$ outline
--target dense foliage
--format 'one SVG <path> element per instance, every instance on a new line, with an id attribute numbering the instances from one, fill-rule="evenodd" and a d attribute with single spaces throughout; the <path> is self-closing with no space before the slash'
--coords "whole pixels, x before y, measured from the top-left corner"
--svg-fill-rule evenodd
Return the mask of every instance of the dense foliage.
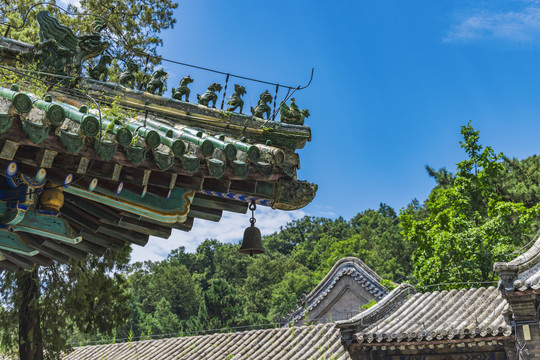
<path id="1" fill-rule="evenodd" d="M 25 310 L 31 313 L 35 310 L 39 315 L 35 336 L 42 335 L 42 343 L 35 339 L 37 346 L 45 350 L 44 358 L 57 358 L 71 344 L 73 333 L 98 334 L 111 336 L 116 326 L 129 316 L 127 285 L 124 275 L 129 261 L 130 248 L 126 247 L 122 252 L 108 252 L 102 257 L 89 256 L 86 260 L 73 260 L 66 264 L 54 263 L 48 267 L 35 268 L 31 272 L 22 270 L 16 273 L 4 272 L 0 273 L 0 338 L 2 350 L 9 353 L 17 351 L 18 330 L 22 323 L 21 318 L 33 318 L 29 314 L 21 312 L 21 304 L 29 303 Z M 25 277 L 36 284 L 39 300 L 21 288 L 21 279 Z"/>
<path id="2" fill-rule="evenodd" d="M 540 167 L 540 157 L 535 156 L 522 160 L 510 159 L 480 144 L 478 132 L 469 124 L 461 128 L 466 159 L 458 163 L 456 174 L 443 169 L 435 170 L 427 166 L 428 175 L 435 179 L 435 185 L 424 205 L 415 199 L 397 215 L 394 209 L 382 202 L 377 210 L 368 209 L 359 213 L 350 220 L 307 217 L 289 223 L 278 232 L 263 238 L 267 254 L 252 258 L 238 255 L 238 244 L 225 244 L 213 239 L 204 241 L 194 253 L 187 253 L 184 248 L 175 249 L 164 261 L 134 264 L 128 277 L 132 314 L 127 324 L 118 329 L 117 338 L 147 337 L 162 334 L 193 334 L 208 330 L 260 324 L 277 324 L 299 306 L 297 300 L 311 291 L 337 261 L 346 256 L 359 257 L 384 278 L 392 281 L 442 287 L 482 286 L 481 282 L 492 281 L 497 278 L 492 271 L 492 262 L 508 260 L 516 256 L 513 252 L 528 242 L 538 227 Z M 170 289 L 174 281 L 176 288 Z"/>
<path id="3" fill-rule="evenodd" d="M 514 160 L 501 161 L 504 155 L 495 153 L 490 147 L 484 147 L 479 144 L 479 133 L 469 124 L 461 128 L 463 139 L 461 146 L 469 157 L 458 163 L 456 175 L 449 176 L 443 171 L 429 173 L 437 180 L 437 184 L 426 201 L 425 207 L 429 215 L 423 219 L 413 219 L 412 215 L 403 212 L 400 217 L 405 238 L 417 246 L 413 256 L 414 275 L 421 285 L 452 283 L 443 287 L 460 287 L 458 283 L 483 282 L 494 281 L 496 277 L 492 270 L 494 261 L 505 261 L 510 254 L 528 241 L 538 225 L 538 217 L 540 206 L 536 200 L 538 185 L 537 158 L 531 158 L 521 162 Z"/>
<path id="4" fill-rule="evenodd" d="M 359 213 L 352 220 L 305 217 L 288 224 L 279 231 L 262 239 L 268 253 L 252 258 L 238 254 L 239 244 L 225 244 L 213 239 L 205 240 L 194 253 L 188 253 L 182 247 L 175 250 L 163 261 L 134 264 L 128 277 L 132 314 L 127 324 L 117 330 L 117 339 L 161 335 L 196 333 L 207 330 L 279 323 L 293 310 L 298 307 L 297 299 L 310 292 L 338 260 L 346 256 L 359 257 L 388 280 L 400 280 L 412 272 L 410 258 L 413 248 L 410 243 L 404 242 L 400 234 L 399 220 L 394 210 L 386 204 L 381 204 L 379 210 L 369 210 Z"/>

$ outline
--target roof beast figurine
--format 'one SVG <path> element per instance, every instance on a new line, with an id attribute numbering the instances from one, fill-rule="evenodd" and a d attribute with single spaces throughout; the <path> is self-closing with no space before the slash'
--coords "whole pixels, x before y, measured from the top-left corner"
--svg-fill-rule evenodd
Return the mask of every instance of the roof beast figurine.
<path id="1" fill-rule="evenodd" d="M 139 72 L 139 68 L 137 64 L 131 60 L 129 60 L 126 66 L 126 70 L 120 74 L 119 79 L 119 84 L 126 87 L 131 88 L 135 87 L 136 80 L 135 73 Z"/>
<path id="2" fill-rule="evenodd" d="M 146 91 L 152 94 L 162 95 L 163 94 L 163 90 L 164 84 L 162 80 L 162 78 L 166 76 L 167 74 L 163 69 L 159 69 L 153 73 L 151 78 L 147 84 L 146 89 Z"/>
<path id="3" fill-rule="evenodd" d="M 299 110 L 298 106 L 295 103 L 295 99 L 291 97 L 290 106 L 286 105 L 285 101 L 282 101 L 280 105 L 280 111 L 281 115 L 280 120 L 283 123 L 298 125 L 304 125 L 304 119 L 310 116 L 309 110 L 305 109 Z"/>
<path id="4" fill-rule="evenodd" d="M 239 106 L 240 110 L 239 113 L 242 113 L 244 102 L 241 97 L 246 94 L 246 90 L 245 87 L 237 84 L 235 84 L 235 90 L 229 102 L 227 104 L 232 106 L 227 109 L 227 111 L 235 111 Z"/>
<path id="5" fill-rule="evenodd" d="M 197 94 L 198 103 L 202 105 L 210 107 L 209 106 L 209 104 L 212 100 L 213 104 L 212 108 L 215 108 L 216 102 L 218 98 L 218 96 L 215 92 L 220 92 L 222 90 L 222 86 L 218 83 L 212 83 L 208 88 L 206 92 L 202 95 Z"/>
<path id="6" fill-rule="evenodd" d="M 271 111 L 270 107 L 267 103 L 271 102 L 273 98 L 271 94 L 267 90 L 261 94 L 259 99 L 258 104 L 255 108 L 251 107 L 251 111 L 254 117 L 264 118 L 263 117 L 263 116 L 266 112 L 267 119 L 269 119 Z"/>
<path id="7" fill-rule="evenodd" d="M 185 102 L 189 102 L 190 89 L 188 87 L 189 84 L 193 83 L 194 80 L 188 75 L 181 80 L 178 89 L 172 88 L 173 99 L 181 100 L 185 95 Z"/>

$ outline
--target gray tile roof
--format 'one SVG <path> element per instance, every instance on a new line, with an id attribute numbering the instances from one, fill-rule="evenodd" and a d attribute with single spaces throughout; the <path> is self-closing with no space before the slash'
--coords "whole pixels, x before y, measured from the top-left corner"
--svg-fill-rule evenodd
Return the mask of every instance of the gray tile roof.
<path id="1" fill-rule="evenodd" d="M 175 338 L 103 345 L 85 346 L 77 348 L 62 359 L 67 360 L 116 360 L 129 359 L 148 360 L 153 359 L 204 360 L 208 359 L 223 360 L 257 360 L 261 359 L 270 360 L 283 360 L 287 359 L 296 360 L 317 360 L 324 359 L 347 360 L 351 359 L 341 342 L 340 332 L 331 324 L 304 326 L 304 327 L 257 330 L 250 331 Z"/>
<path id="2" fill-rule="evenodd" d="M 354 280 L 377 300 L 383 298 L 387 293 L 386 288 L 381 284 L 382 278 L 370 268 L 361 260 L 355 257 L 345 257 L 336 262 L 336 263 L 325 277 L 305 298 L 305 305 L 301 306 L 290 314 L 286 323 L 297 322 L 305 318 L 307 312 L 312 312 L 327 296 L 340 280 L 345 276 L 351 276 Z"/>
<path id="3" fill-rule="evenodd" d="M 501 278 L 501 284 L 507 291 L 511 291 L 515 290 L 522 291 L 529 289 L 540 290 L 540 237 L 527 251 L 509 262 L 496 262 L 494 265 L 494 271 L 498 273 Z"/>
<path id="4" fill-rule="evenodd" d="M 505 320 L 504 315 L 508 310 L 508 304 L 495 287 L 484 288 L 416 293 L 409 284 L 403 284 L 393 291 L 379 303 L 366 311 L 349 320 L 338 322 L 337 326 L 344 330 L 344 340 L 347 340 L 346 332 L 352 333 L 352 340 L 349 335 L 349 342 L 354 341 L 360 343 L 378 343 L 413 342 L 476 338 L 511 335 L 512 330 Z"/>

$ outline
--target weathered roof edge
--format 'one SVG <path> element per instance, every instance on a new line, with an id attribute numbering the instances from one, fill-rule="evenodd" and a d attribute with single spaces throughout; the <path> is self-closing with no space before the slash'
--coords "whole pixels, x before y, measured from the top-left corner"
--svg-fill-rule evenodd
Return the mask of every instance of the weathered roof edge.
<path id="1" fill-rule="evenodd" d="M 327 282 L 336 275 L 339 271 L 344 269 L 350 266 L 357 266 L 359 270 L 368 275 L 373 282 L 379 283 L 383 280 L 377 273 L 364 263 L 361 259 L 354 257 L 346 257 L 337 261 L 333 267 L 323 279 L 307 296 L 308 300 L 313 296 L 322 290 L 326 282 Z"/>
<path id="2" fill-rule="evenodd" d="M 311 311 L 322 302 L 336 284 L 340 278 L 346 275 L 350 275 L 356 280 L 369 292 L 377 299 L 383 298 L 387 293 L 386 288 L 380 283 L 383 279 L 360 259 L 355 257 L 346 257 L 337 261 L 330 271 L 319 283 L 305 298 L 305 302 L 306 306 L 301 306 L 292 313 L 288 318 L 289 322 L 302 319 L 307 311 Z"/>
<path id="3" fill-rule="evenodd" d="M 511 291 L 516 287 L 519 288 L 522 284 L 515 284 L 515 281 L 520 273 L 522 273 L 534 267 L 540 266 L 540 236 L 531 247 L 524 253 L 509 262 L 495 262 L 493 268 L 496 273 L 498 273 L 501 279 L 501 284 L 506 290 Z"/>
<path id="4" fill-rule="evenodd" d="M 353 339 L 353 334 L 358 331 L 368 327 L 373 323 L 387 316 L 397 310 L 411 295 L 417 293 L 413 286 L 407 283 L 400 284 L 400 285 L 381 300 L 381 301 L 370 308 L 347 320 L 337 321 L 335 326 L 341 330 L 342 334 L 342 342 L 351 343 Z"/>
<path id="5" fill-rule="evenodd" d="M 267 359 L 271 360 L 288 359 L 304 360 L 313 359 L 330 359 L 351 360 L 350 356 L 339 340 L 339 331 L 331 324 L 317 324 L 319 325 L 282 328 L 275 328 L 214 334 L 139 341 L 98 345 L 89 345 L 75 348 L 73 352 L 64 356 L 64 360 L 136 359 L 144 360 L 155 359 L 237 359 Z"/>

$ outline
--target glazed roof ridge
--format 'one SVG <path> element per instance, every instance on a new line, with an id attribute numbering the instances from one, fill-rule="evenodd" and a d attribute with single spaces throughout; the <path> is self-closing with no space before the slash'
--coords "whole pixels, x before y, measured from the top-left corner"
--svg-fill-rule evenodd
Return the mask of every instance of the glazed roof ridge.
<path id="1" fill-rule="evenodd" d="M 176 99 L 167 96 L 152 94 L 146 91 L 132 89 L 116 83 L 110 83 L 83 77 L 81 81 L 81 85 L 85 85 L 89 88 L 107 96 L 111 92 L 116 95 L 120 94 L 130 99 L 137 100 L 152 101 L 148 105 L 167 105 L 168 107 L 185 108 L 189 109 L 192 114 L 199 112 L 214 117 L 218 117 L 225 121 L 230 121 L 247 122 L 243 125 L 250 127 L 249 121 L 253 122 L 252 126 L 256 126 L 262 128 L 263 126 L 277 128 L 284 131 L 297 132 L 304 133 L 310 137 L 311 129 L 308 125 L 299 125 L 280 122 L 275 120 L 259 118 L 252 115 L 226 111 L 221 109 L 209 107 L 203 105 Z M 134 107 L 142 105 L 136 102 L 125 103 Z M 154 109 L 159 111 L 159 107 Z"/>
<path id="2" fill-rule="evenodd" d="M 527 289 L 540 289 L 540 236 L 531 247 L 527 251 L 508 262 L 495 262 L 493 267 L 494 271 L 498 273 L 501 279 L 500 285 L 507 291 L 511 292 L 515 290 L 523 291 Z"/>
<path id="3" fill-rule="evenodd" d="M 250 165 L 264 176 L 270 175 L 271 169 L 274 165 L 282 169 L 286 178 L 294 176 L 299 165 L 298 156 L 285 152 L 280 148 L 258 143 L 247 143 L 230 136 L 222 135 L 221 139 L 215 136 L 207 134 L 203 130 L 191 129 L 187 125 L 176 129 L 172 126 L 164 130 L 158 126 L 160 121 L 167 128 L 167 122 L 157 120 L 148 120 L 148 127 L 142 127 L 142 119 L 130 119 L 123 124 L 114 124 L 114 120 L 103 117 L 101 130 L 104 135 L 108 132 L 109 124 L 123 131 L 128 127 L 135 137 L 144 130 L 145 134 L 154 133 L 160 140 L 159 146 L 147 146 L 148 150 L 152 150 L 154 162 L 164 171 L 174 164 L 174 157 L 182 160 L 182 165 L 188 172 L 193 172 L 198 168 L 186 165 L 185 153 L 189 154 L 189 146 L 203 150 L 202 158 L 213 158 L 216 164 L 210 164 L 219 169 L 210 174 L 217 179 L 223 174 L 223 169 L 228 161 L 232 161 L 228 165 L 232 166 L 236 175 L 244 177 L 248 174 Z M 47 136 L 51 129 L 50 125 L 63 127 L 64 119 L 57 123 L 51 123 L 51 119 L 47 112 L 42 110 L 43 106 L 55 106 L 65 113 L 65 117 L 71 121 L 80 123 L 82 132 L 87 136 L 91 137 L 95 134 L 86 134 L 83 120 L 91 119 L 98 124 L 96 109 L 90 109 L 83 112 L 71 104 L 60 101 L 44 101 L 37 98 L 32 94 L 0 88 L 0 98 L 4 101 L 13 101 L 6 97 L 19 94 L 26 95 L 34 105 L 29 109 L 25 109 L 26 113 L 21 113 L 27 124 L 34 124 L 40 127 L 43 136 Z M 104 140 L 101 144 L 100 150 L 104 151 L 106 144 L 127 146 L 126 142 L 121 144 L 118 140 Z M 213 149 L 221 147 L 225 157 L 214 156 Z M 175 152 L 174 146 L 178 142 L 182 142 L 184 151 Z M 60 138 L 64 144 L 64 132 L 71 133 L 69 129 L 64 129 Z M 106 155 L 112 157 L 117 152 L 115 147 Z M 23 126 L 31 141 L 43 141 L 44 137 L 34 140 L 26 130 Z M 240 159 L 235 155 L 244 151 L 247 155 Z M 82 148 L 68 149 L 71 153 L 78 152 Z M 233 149 L 232 156 L 229 156 L 229 147 Z M 161 143 L 167 147 L 160 150 Z M 36 108 L 34 104 L 40 104 L 40 109 Z M 203 152 L 209 146 L 211 151 Z M 171 135 L 175 130 L 179 134 Z M 28 115 L 33 111 L 34 116 Z M 100 153 L 101 158 L 105 155 Z M 73 132 L 74 136 L 79 134 Z M 29 122 L 32 116 L 33 121 Z M 76 118 L 81 118 L 80 122 Z M 233 165 L 232 160 L 236 160 Z M 210 170 L 214 169 L 209 166 Z"/>
<path id="4" fill-rule="evenodd" d="M 137 358 L 141 360 L 161 358 L 180 358 L 200 359 L 204 358 L 221 359 L 226 357 L 231 360 L 238 359 L 259 359 L 278 360 L 283 358 L 301 360 L 325 358 L 330 357 L 343 360 L 351 360 L 350 356 L 341 343 L 339 330 L 335 328 L 333 324 L 320 324 L 316 325 L 291 328 L 282 328 L 255 330 L 231 333 L 219 333 L 215 334 L 121 343 L 101 345 L 89 345 L 75 348 L 73 352 L 64 356 L 63 360 L 95 360 L 107 358 Z"/>
<path id="5" fill-rule="evenodd" d="M 229 120 L 233 124 L 237 121 L 238 132 L 243 133 L 242 129 L 262 128 L 262 135 L 259 133 L 259 139 L 268 138 L 274 142 L 279 141 L 281 136 L 288 139 L 281 139 L 282 144 L 274 144 L 286 146 L 290 148 L 303 148 L 306 141 L 311 141 L 311 130 L 309 126 L 281 122 L 276 119 L 264 119 L 249 115 L 226 111 L 202 105 L 184 101 L 165 96 L 152 94 L 146 91 L 133 89 L 119 84 L 94 79 L 83 76 L 79 78 L 79 83 L 89 90 L 93 91 L 101 97 L 107 98 L 111 101 L 120 95 L 121 101 L 127 106 L 144 111 L 150 108 L 154 111 L 159 111 L 160 104 L 170 109 L 178 107 L 191 110 L 190 112 L 204 114 L 215 119 Z M 33 51 L 35 45 L 29 44 L 0 36 L 0 54 L 4 51 L 13 52 L 21 51 L 27 53 Z M 213 126 L 207 121 L 202 123 L 203 127 Z M 80 95 L 85 102 L 88 98 Z M 62 89 L 57 89 L 57 93 L 62 93 Z M 74 96 L 71 91 L 69 96 Z"/>
<path id="6" fill-rule="evenodd" d="M 322 302 L 343 276 L 348 275 L 355 279 L 359 284 L 376 298 L 380 299 L 387 294 L 386 288 L 380 283 L 383 279 L 360 259 L 355 257 L 346 257 L 337 261 L 328 273 L 310 293 L 306 295 L 305 300 L 306 307 L 302 306 L 298 307 L 288 318 L 290 322 L 302 319 L 307 311 L 311 311 Z"/>
<path id="7" fill-rule="evenodd" d="M 409 284 L 397 288 L 378 304 L 349 320 L 337 322 L 336 327 L 341 328 L 344 341 L 350 343 L 354 340 L 360 343 L 371 343 L 376 346 L 383 346 L 388 343 L 405 342 L 425 342 L 441 340 L 494 337 L 498 336 L 507 337 L 512 334 L 512 328 L 505 317 L 509 306 L 497 288 L 493 287 L 455 290 L 426 293 L 417 293 L 405 300 L 403 295 L 408 295 Z M 376 316 L 383 313 L 385 316 Z"/>

